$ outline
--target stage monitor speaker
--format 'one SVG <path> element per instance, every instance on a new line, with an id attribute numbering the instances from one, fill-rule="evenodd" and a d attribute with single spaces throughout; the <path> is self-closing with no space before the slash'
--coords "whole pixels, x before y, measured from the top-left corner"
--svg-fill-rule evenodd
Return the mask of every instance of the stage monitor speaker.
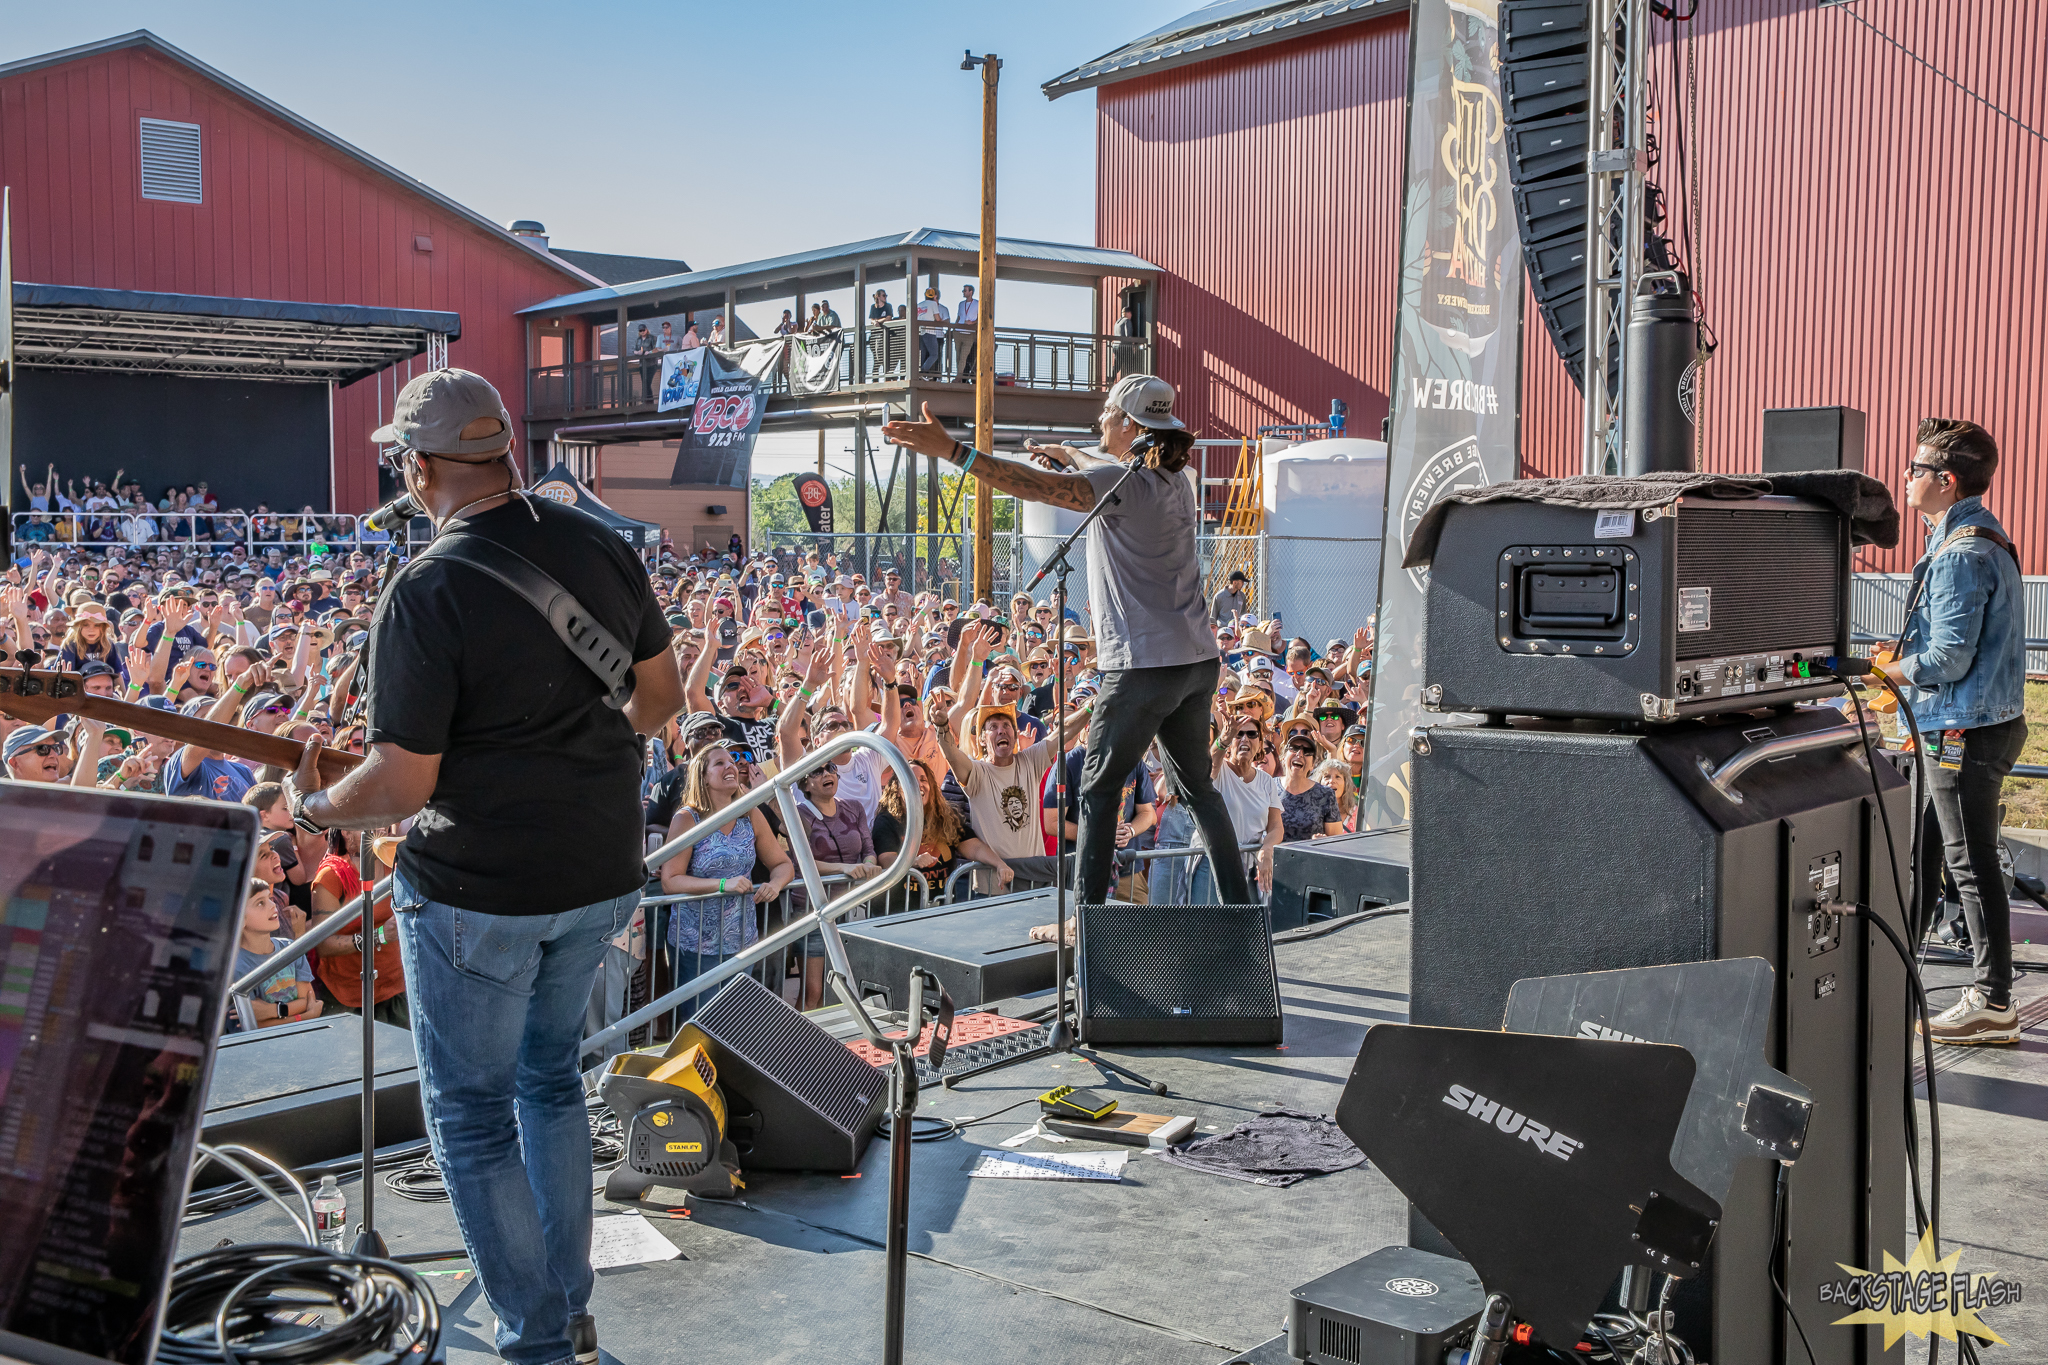
<path id="1" fill-rule="evenodd" d="M 749 975 L 741 975 L 720 988 L 680 1030 L 669 1052 L 679 1054 L 694 1042 L 704 1045 L 727 1101 L 727 1137 L 735 1144 L 743 1169 L 845 1172 L 857 1168 L 886 1102 L 887 1077 Z"/>
<path id="2" fill-rule="evenodd" d="M 1910 837 L 1908 782 L 1887 762 L 1874 775 L 1857 748 L 1837 745 L 1758 764 L 1737 780 L 1738 804 L 1716 789 L 1705 774 L 1754 743 L 1844 725 L 1833 707 L 1809 707 L 1778 715 L 1680 723 L 1641 733 L 1591 733 L 1582 726 L 1435 727 L 1412 756 L 1411 1020 L 1419 1025 L 1499 1030 L 1518 979 L 1758 956 L 1775 970 L 1776 1006 L 1763 1058 L 1813 1091 L 1805 1155 L 1788 1173 L 1786 1289 L 1796 1305 L 1813 1304 L 1842 1264 L 1873 1266 L 1910 1248 L 1903 1135 L 1907 1032 L 1905 971 L 1878 929 L 1819 910 L 1824 900 L 1867 904 L 1898 927 L 1888 843 L 1872 787 L 1880 790 L 1895 840 Z M 1706 1275 L 1674 1291 L 1680 1333 L 1702 1360 L 1804 1361 L 1769 1281 L 1774 1166 L 1748 1160 L 1736 1167 Z M 1879 1358 L 1883 1339 L 1859 1331 L 1815 1330 L 1802 1308 L 1820 1365 Z M 1416 1222 L 1417 1245 L 1440 1250 Z"/>
<path id="3" fill-rule="evenodd" d="M 1078 979 L 1080 1040 L 1090 1044 L 1153 1044 L 1206 1045 L 1279 1043 L 1284 1035 L 1277 976 L 1267 909 L 1262 905 L 1195 905 L 1168 907 L 1111 904 L 1079 906 Z"/>
<path id="4" fill-rule="evenodd" d="M 1844 516 L 1827 504 L 1781 496 L 1734 499 L 1685 496 L 1670 507 L 1616 512 L 1514 500 L 1449 505 L 1445 513 L 1426 592 L 1423 705 L 1427 710 L 1627 721 L 1659 721 L 1839 695 L 1841 683 L 1814 670 L 1811 660 L 1849 653 L 1849 527 Z"/>
<path id="5" fill-rule="evenodd" d="M 1273 929 L 1278 932 L 1305 926 L 1313 918 L 1331 918 L 1408 900 L 1410 851 L 1407 825 L 1303 842 L 1283 843 L 1274 849 L 1273 889 L 1268 905 Z"/>
<path id="6" fill-rule="evenodd" d="M 1571 51 L 1585 52 L 1589 39 L 1588 0 L 1504 0 L 1499 9 L 1501 56 L 1507 63 L 1515 63 Z"/>
<path id="7" fill-rule="evenodd" d="M 1033 927 L 1052 923 L 1056 916 L 1055 890 L 1047 888 L 841 924 L 841 931 L 857 987 L 873 982 L 883 987 L 892 1008 L 908 1008 L 900 997 L 913 967 L 923 966 L 935 973 L 958 1009 L 1052 989 L 1056 983 L 1056 949 L 1050 942 L 1032 942 L 1028 934 Z"/>
<path id="8" fill-rule="evenodd" d="M 1762 416 L 1762 472 L 1766 474 L 1835 469 L 1863 471 L 1865 451 L 1865 413 L 1846 407 L 1764 409 Z"/>
<path id="9" fill-rule="evenodd" d="M 291 1024 L 222 1036 L 207 1096 L 202 1139 L 210 1145 L 239 1144 L 258 1150 L 295 1169 L 361 1152 L 362 1027 L 359 1015 L 338 1013 Z M 375 1023 L 375 1141 L 379 1147 L 421 1139 L 427 1135 L 418 1081 L 416 1054 L 411 1031 L 391 1024 Z M 210 1163 L 195 1177 L 195 1188 L 225 1183 L 237 1178 L 218 1163 Z"/>

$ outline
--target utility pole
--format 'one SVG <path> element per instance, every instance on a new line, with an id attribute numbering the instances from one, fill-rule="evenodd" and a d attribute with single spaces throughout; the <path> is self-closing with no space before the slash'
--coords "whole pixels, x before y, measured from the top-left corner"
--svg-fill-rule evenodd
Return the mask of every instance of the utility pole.
<path id="1" fill-rule="evenodd" d="M 996 263 L 996 201 L 997 93 L 1001 61 L 994 53 L 977 58 L 969 52 L 963 57 L 962 70 L 981 66 L 983 91 L 983 133 L 982 184 L 975 345 L 975 449 L 992 454 L 994 439 L 994 372 L 995 348 L 993 308 Z M 977 601 L 993 601 L 993 486 L 976 477 L 974 506 L 973 593 Z"/>

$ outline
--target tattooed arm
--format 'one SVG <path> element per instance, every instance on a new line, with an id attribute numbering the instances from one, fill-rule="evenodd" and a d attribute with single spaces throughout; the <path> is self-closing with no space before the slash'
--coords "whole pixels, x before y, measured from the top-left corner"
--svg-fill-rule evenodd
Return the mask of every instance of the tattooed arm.
<path id="1" fill-rule="evenodd" d="M 1046 469 L 981 451 L 973 460 L 970 473 L 996 489 L 1022 499 L 1086 513 L 1094 506 L 1095 496 L 1092 485 L 1084 474 Z M 966 458 L 967 447 L 955 441 L 925 407 L 923 421 L 892 421 L 883 427 L 884 439 L 920 454 L 954 462 Z"/>

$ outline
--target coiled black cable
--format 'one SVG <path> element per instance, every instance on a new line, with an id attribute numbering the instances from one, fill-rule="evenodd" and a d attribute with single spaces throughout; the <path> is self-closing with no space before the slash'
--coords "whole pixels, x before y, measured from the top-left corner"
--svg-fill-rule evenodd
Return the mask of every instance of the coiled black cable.
<path id="1" fill-rule="evenodd" d="M 441 1326 L 437 1300 L 415 1272 L 393 1261 L 332 1253 L 320 1248 L 288 1243 L 254 1243 L 217 1247 L 180 1260 L 174 1268 L 156 1359 L 166 1365 L 321 1365 L 325 1362 L 385 1355 L 404 1362 L 428 1361 L 438 1348 Z M 330 1320 L 311 1331 L 275 1341 L 260 1340 L 286 1314 L 296 1315 L 321 1307 Z"/>

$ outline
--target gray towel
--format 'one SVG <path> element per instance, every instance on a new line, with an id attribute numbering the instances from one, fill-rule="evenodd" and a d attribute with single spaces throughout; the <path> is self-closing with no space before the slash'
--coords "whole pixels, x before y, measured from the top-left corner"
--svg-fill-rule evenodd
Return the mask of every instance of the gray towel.
<path id="1" fill-rule="evenodd" d="M 1272 1187 L 1287 1187 L 1313 1175 L 1344 1170 L 1364 1164 L 1366 1158 L 1331 1117 L 1276 1109 L 1240 1124 L 1228 1132 L 1196 1139 L 1158 1153 L 1160 1159 L 1186 1168 Z"/>

